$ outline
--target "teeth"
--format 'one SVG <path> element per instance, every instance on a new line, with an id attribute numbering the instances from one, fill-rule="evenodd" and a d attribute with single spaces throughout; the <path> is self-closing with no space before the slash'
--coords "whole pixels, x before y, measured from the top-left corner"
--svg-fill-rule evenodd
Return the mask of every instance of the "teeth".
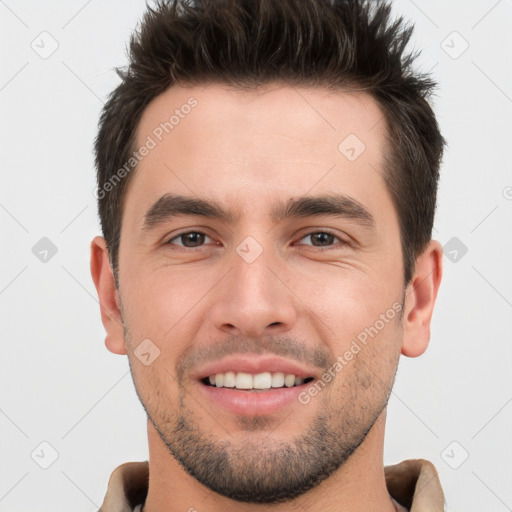
<path id="1" fill-rule="evenodd" d="M 235 387 L 238 389 L 252 389 L 253 387 L 253 376 L 250 374 L 242 372 L 238 372 L 236 376 Z"/>
<path id="2" fill-rule="evenodd" d="M 264 390 L 272 388 L 292 387 L 303 384 L 304 379 L 292 374 L 285 374 L 281 372 L 265 372 L 253 375 L 245 372 L 237 372 L 229 371 L 229 372 L 212 375 L 208 377 L 210 384 L 217 387 L 225 387 L 248 390 Z"/>
<path id="3" fill-rule="evenodd" d="M 224 375 L 224 387 L 228 387 L 231 388 L 235 387 L 236 383 L 236 374 L 233 372 L 226 372 Z"/>
<path id="4" fill-rule="evenodd" d="M 272 384 L 271 382 L 272 387 L 283 387 L 284 385 L 285 377 L 284 373 L 279 372 L 272 374 Z"/>
<path id="5" fill-rule="evenodd" d="M 268 389 L 272 387 L 272 377 L 270 372 L 264 372 L 266 373 L 262 373 L 254 375 L 253 380 L 253 388 L 256 389 Z"/>
<path id="6" fill-rule="evenodd" d="M 286 387 L 290 387 L 294 386 L 295 382 L 295 376 L 291 374 L 287 374 L 285 377 L 284 383 Z"/>

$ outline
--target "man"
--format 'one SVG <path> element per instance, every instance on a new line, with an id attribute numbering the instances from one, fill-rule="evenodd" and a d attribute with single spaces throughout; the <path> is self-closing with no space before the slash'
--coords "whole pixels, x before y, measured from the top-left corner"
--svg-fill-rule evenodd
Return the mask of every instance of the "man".
<path id="1" fill-rule="evenodd" d="M 342 511 L 442 511 L 444 499 L 435 469 L 428 461 L 414 460 L 383 468 L 383 446 L 386 410 L 400 354 L 415 358 L 426 350 L 430 336 L 430 322 L 441 277 L 442 247 L 431 239 L 439 168 L 444 143 L 427 97 L 434 83 L 412 71 L 412 58 L 403 50 L 412 33 L 401 21 L 391 21 L 390 6 L 383 2 L 310 0 L 209 0 L 164 2 L 149 10 L 130 47 L 130 64 L 104 108 L 95 147 L 98 172 L 98 201 L 103 234 L 92 241 L 91 271 L 100 301 L 108 350 L 128 357 L 137 393 L 148 416 L 149 462 L 123 464 L 113 472 L 101 511 Z"/>

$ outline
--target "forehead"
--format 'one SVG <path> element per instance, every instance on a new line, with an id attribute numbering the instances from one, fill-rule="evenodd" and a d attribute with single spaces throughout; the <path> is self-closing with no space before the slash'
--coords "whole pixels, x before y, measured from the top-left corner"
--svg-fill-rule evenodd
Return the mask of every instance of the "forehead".
<path id="1" fill-rule="evenodd" d="M 296 196 L 314 192 L 331 192 L 335 189 L 354 196 L 362 202 L 373 193 L 385 193 L 382 167 L 386 125 L 382 111 L 374 99 L 364 93 L 333 92 L 320 88 L 300 88 L 276 83 L 246 91 L 234 90 L 219 84 L 188 87 L 173 86 L 150 103 L 143 113 L 137 130 L 135 149 L 150 148 L 140 160 L 129 187 L 126 204 L 133 202 L 146 207 L 165 193 L 173 193 L 225 199 L 250 214 L 262 206 L 261 197 L 276 199 L 276 195 Z"/>

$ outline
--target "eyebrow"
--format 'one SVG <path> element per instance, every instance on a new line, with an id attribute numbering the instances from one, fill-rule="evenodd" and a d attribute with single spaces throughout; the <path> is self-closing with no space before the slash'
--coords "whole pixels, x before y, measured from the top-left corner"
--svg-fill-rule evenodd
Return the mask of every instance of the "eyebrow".
<path id="1" fill-rule="evenodd" d="M 371 228 L 375 228 L 375 220 L 371 213 L 357 200 L 344 194 L 330 194 L 319 196 L 306 196 L 291 198 L 287 202 L 274 205 L 270 212 L 271 220 L 275 223 L 290 218 L 329 216 L 353 220 L 362 225 Z M 159 198 L 148 210 L 145 214 L 142 229 L 149 230 L 174 218 L 181 216 L 199 216 L 214 219 L 228 223 L 236 222 L 240 217 L 240 213 L 233 210 L 226 210 L 216 201 L 178 195 L 168 193 Z"/>

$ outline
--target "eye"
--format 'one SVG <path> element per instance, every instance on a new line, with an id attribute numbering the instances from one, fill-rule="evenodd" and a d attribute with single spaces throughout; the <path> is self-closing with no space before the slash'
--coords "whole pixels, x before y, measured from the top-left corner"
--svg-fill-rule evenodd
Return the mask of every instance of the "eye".
<path id="1" fill-rule="evenodd" d="M 325 231 L 320 231 L 318 232 L 313 232 L 306 235 L 299 240 L 303 240 L 309 238 L 312 243 L 310 244 L 301 244 L 304 245 L 312 245 L 313 247 L 317 247 L 322 248 L 331 246 L 337 239 L 343 245 L 347 243 L 332 233 Z"/>
<path id="2" fill-rule="evenodd" d="M 187 248 L 191 248 L 198 247 L 204 244 L 206 238 L 212 239 L 204 233 L 197 231 L 191 231 L 189 232 L 184 232 L 175 236 L 166 242 L 166 245 L 176 245 Z M 182 243 L 174 242 L 178 241 Z"/>

